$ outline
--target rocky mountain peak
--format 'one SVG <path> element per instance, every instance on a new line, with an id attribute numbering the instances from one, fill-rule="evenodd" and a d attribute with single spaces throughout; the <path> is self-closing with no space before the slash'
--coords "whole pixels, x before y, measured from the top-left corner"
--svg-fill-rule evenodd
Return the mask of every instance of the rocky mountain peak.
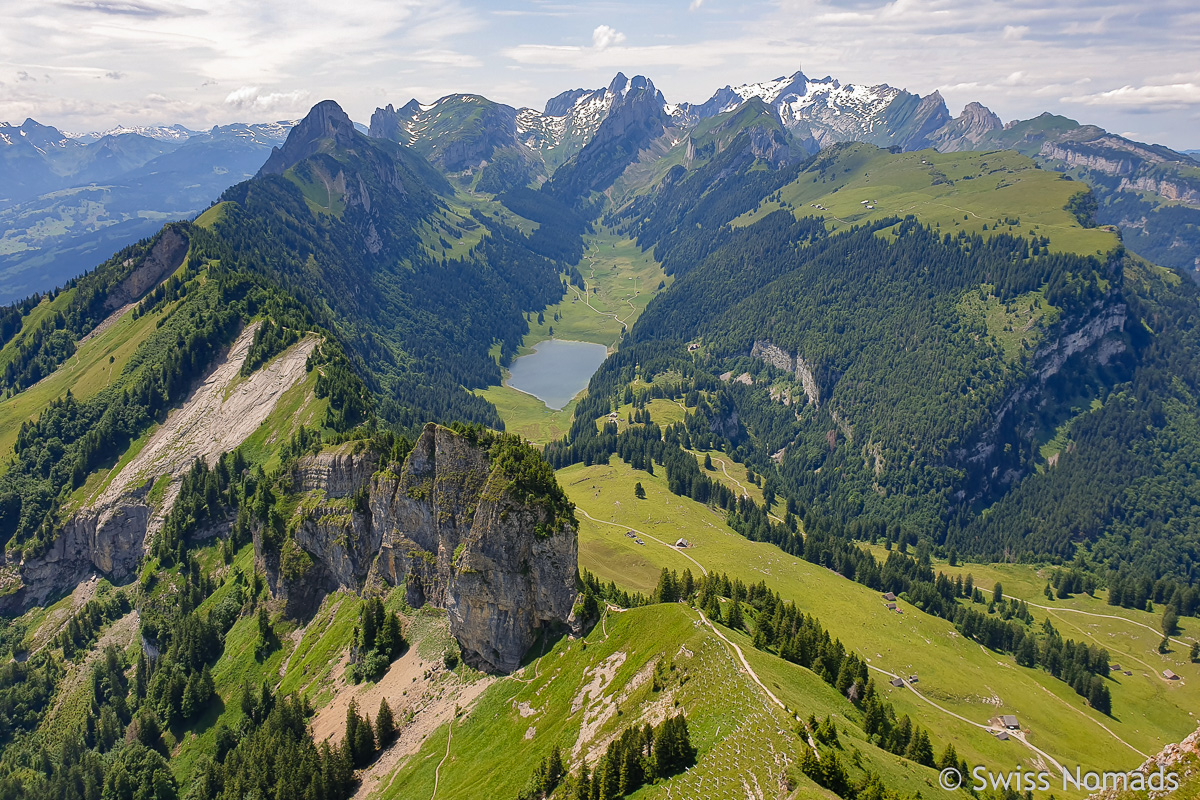
<path id="1" fill-rule="evenodd" d="M 543 113 L 547 116 L 560 117 L 570 112 L 581 98 L 592 93 L 594 90 L 580 88 L 565 91 L 548 100 L 545 105 Z"/>
<path id="2" fill-rule="evenodd" d="M 324 100 L 314 106 L 310 111 L 290 132 L 283 146 L 274 148 L 258 175 L 281 174 L 300 161 L 317 152 L 322 141 L 331 139 L 343 146 L 351 144 L 357 134 L 353 123 L 337 102 L 332 100 Z"/>

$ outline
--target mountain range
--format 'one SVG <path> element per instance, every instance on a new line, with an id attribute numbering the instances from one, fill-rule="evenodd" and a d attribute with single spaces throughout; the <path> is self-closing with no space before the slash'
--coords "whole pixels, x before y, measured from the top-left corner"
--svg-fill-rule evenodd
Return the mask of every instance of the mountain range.
<path id="1" fill-rule="evenodd" d="M 572 89 L 540 109 L 517 109 L 468 94 L 385 106 L 363 131 L 335 100 L 323 100 L 286 131 L 176 128 L 72 138 L 34 123 L 8 128 L 14 185 L 43 203 L 37 180 L 158 172 L 185 151 L 245 137 L 256 160 L 191 215 L 105 253 L 98 264 L 48 290 L 0 308 L 0 798 L 351 797 L 954 799 L 961 794 L 938 777 L 973 770 L 1138 769 L 1148 753 L 1192 746 L 1200 701 L 1200 286 L 1191 280 L 1197 164 L 1189 156 L 1049 115 L 1007 124 L 973 103 L 953 118 L 937 94 L 844 85 L 799 75 L 719 91 L 702 105 L 671 104 L 648 78 L 619 75 L 604 89 Z M 522 367 L 583 342 L 606 357 L 568 406 L 549 409 L 516 378 Z M 198 149 L 174 173 L 177 184 L 220 157 Z M 539 362 L 553 381 L 577 371 Z"/>
<path id="2" fill-rule="evenodd" d="M 812 79 L 799 72 L 760 83 L 723 87 L 704 103 L 668 103 L 647 78 L 617 75 L 606 88 L 568 90 L 549 100 L 543 109 L 515 108 L 474 95 L 449 95 L 426 105 L 414 99 L 397 108 L 389 105 L 373 112 L 369 135 L 404 143 L 478 190 L 493 193 L 547 179 L 596 135 L 602 123 L 645 88 L 663 129 L 680 138 L 699 123 L 754 99 L 763 101 L 786 133 L 787 146 L 795 158 L 838 142 L 858 141 L 910 151 L 929 147 L 944 152 L 1013 148 L 1054 169 L 1084 180 L 1097 191 L 1097 221 L 1120 227 L 1130 248 L 1160 263 L 1195 271 L 1200 232 L 1200 164 L 1191 155 L 1133 141 L 1054 114 L 1004 123 L 984 106 L 972 102 L 953 118 L 937 91 L 923 97 L 886 85 L 844 85 L 832 77 Z M 181 125 L 126 127 L 88 134 L 68 134 L 29 120 L 20 126 L 0 125 L 0 180 L 6 188 L 0 202 L 0 302 L 49 288 L 93 265 L 106 248 L 147 235 L 164 220 L 190 217 L 204 208 L 224 187 L 254 172 L 266 150 L 283 140 L 291 123 L 221 126 L 200 134 Z"/>

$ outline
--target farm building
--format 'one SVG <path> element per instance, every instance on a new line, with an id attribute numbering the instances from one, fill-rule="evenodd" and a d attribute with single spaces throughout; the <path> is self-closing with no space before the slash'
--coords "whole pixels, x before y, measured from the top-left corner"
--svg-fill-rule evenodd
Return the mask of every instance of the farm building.
<path id="1" fill-rule="evenodd" d="M 1168 669 L 1163 671 L 1162 676 L 1167 680 L 1178 680 L 1179 676 L 1172 671 Z"/>
<path id="2" fill-rule="evenodd" d="M 893 687 L 902 688 L 905 686 L 903 679 L 896 677 L 889 682 Z"/>
<path id="3" fill-rule="evenodd" d="M 887 601 L 894 601 L 897 599 L 895 594 L 891 592 L 886 592 L 888 593 L 883 594 L 883 599 Z"/>

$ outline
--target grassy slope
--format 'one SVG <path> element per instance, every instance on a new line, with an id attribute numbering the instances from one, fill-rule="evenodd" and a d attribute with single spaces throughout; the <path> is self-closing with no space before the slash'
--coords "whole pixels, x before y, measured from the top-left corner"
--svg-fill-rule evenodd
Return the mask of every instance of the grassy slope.
<path id="1" fill-rule="evenodd" d="M 795 764 L 804 745 L 793 731 L 794 718 L 770 702 L 742 671 L 729 646 L 700 624 L 696 612 L 682 605 L 658 605 L 611 614 L 583 640 L 560 639 L 548 653 L 521 672 L 496 684 L 452 724 L 431 736 L 416 754 L 402 762 L 394 779 L 379 796 L 389 798 L 433 796 L 436 772 L 439 797 L 515 797 L 537 764 L 557 744 L 574 765 L 585 755 L 593 766 L 599 749 L 614 735 L 635 722 L 658 721 L 664 713 L 686 712 L 693 743 L 699 749 L 698 764 L 690 771 L 667 782 L 641 790 L 632 797 L 743 797 L 757 785 L 773 795 L 786 763 Z M 804 717 L 809 713 L 856 719 L 855 709 L 810 672 L 764 654 L 754 654 L 753 662 Z M 940 798 L 932 771 L 903 762 L 866 744 L 860 733 L 843 739 L 844 748 L 857 747 L 867 765 L 906 793 Z M 659 658 L 674 659 L 676 677 L 663 692 L 655 693 L 646 678 Z M 586 697 L 583 690 L 603 666 L 614 667 L 611 680 Z M 799 797 L 829 797 L 821 789 L 801 778 Z M 585 722 L 593 724 L 589 741 L 570 759 Z M 748 643 L 734 635 L 744 651 Z"/>
<path id="2" fill-rule="evenodd" d="M 934 568 L 951 576 L 970 574 L 989 597 L 995 583 L 1000 582 L 1006 595 L 1026 600 L 1038 625 L 1048 617 L 1064 636 L 1100 645 L 1108 650 L 1113 662 L 1134 673 L 1131 677 L 1117 673 L 1113 679 L 1122 688 L 1119 695 L 1113 686 L 1114 706 L 1119 715 L 1128 704 L 1135 704 L 1154 717 L 1182 721 L 1176 713 L 1165 710 L 1174 707 L 1184 711 L 1200 708 L 1200 665 L 1189 663 L 1190 644 L 1200 638 L 1200 620 L 1183 617 L 1167 654 L 1158 653 L 1162 607 L 1153 612 L 1109 606 L 1106 601 L 1106 591 L 1100 589 L 1093 598 L 1083 594 L 1048 601 L 1043 592 L 1053 568 L 1021 564 L 961 564 L 954 568 L 937 561 Z M 1184 678 L 1180 681 L 1170 682 L 1162 679 L 1161 671 L 1168 668 Z M 1122 694 L 1128 697 L 1120 707 L 1116 703 Z M 1193 727 L 1198 720 L 1189 716 Z"/>
<path id="3" fill-rule="evenodd" d="M 101 390 L 120 374 L 125 364 L 137 349 L 155 330 L 155 325 L 162 314 L 147 315 L 135 321 L 130 309 L 104 332 L 81 345 L 74 355 L 51 375 L 23 392 L 0 402 L 0 457 L 6 460 L 11 451 L 22 423 L 37 416 L 45 405 L 71 391 L 78 400 L 85 400 Z"/>
<path id="4" fill-rule="evenodd" d="M 642 253 L 633 241 L 607 233 L 585 237 L 587 248 L 579 269 L 588 286 L 587 303 L 578 288 L 571 287 L 562 301 L 543 312 L 544 323 L 540 325 L 534 320 L 520 350 L 521 355 L 531 352 L 535 345 L 550 338 L 550 327 L 554 330 L 554 338 L 598 343 L 613 348 L 620 342 L 623 324 L 631 326 L 657 291 L 657 285 L 667 278 L 650 252 Z M 569 428 L 574 409 L 574 401 L 559 411 L 553 411 L 535 398 L 502 384 L 475 392 L 495 405 L 508 430 L 539 444 L 561 437 Z"/>
<path id="5" fill-rule="evenodd" d="M 1084 254 L 1106 253 L 1119 243 L 1116 234 L 1104 229 L 1084 229 L 1064 207 L 1071 196 L 1087 187 L 1054 173 L 1037 169 L 1030 159 L 1010 151 L 942 154 L 929 150 L 894 155 L 863 145 L 845 148 L 823 179 L 817 170 L 808 170 L 781 190 L 781 199 L 795 207 L 796 216 L 823 215 L 834 230 L 891 216 L 913 214 L 923 222 L 950 234 L 983 232 L 983 227 L 1019 235 L 1035 234 L 1049 238 L 1051 250 Z M 781 206 L 771 201 L 736 220 L 734 224 L 749 224 Z M 1009 218 L 1020 221 L 1019 225 L 998 224 Z M 864 200 L 875 203 L 872 211 L 861 204 Z M 940 174 L 946 182 L 934 184 Z"/>
<path id="6" fill-rule="evenodd" d="M 683 553 L 643 537 L 644 547 L 623 535 L 627 525 L 670 543 L 682 535 L 694 544 L 685 554 L 710 568 L 753 582 L 762 580 L 821 619 L 847 646 L 868 658 L 874 667 L 921 676 L 920 691 L 953 713 L 981 723 L 998 713 L 1016 713 L 1030 732 L 1030 741 L 1067 765 L 1106 767 L 1140 764 L 1141 754 L 1153 752 L 1193 730 L 1196 722 L 1187 712 L 1197 706 L 1189 687 L 1177 685 L 1147 688 L 1136 681 L 1114 681 L 1110 686 L 1117 720 L 1092 712 L 1069 687 L 1040 671 L 1018 668 L 1009 656 L 995 654 L 960 637 L 950 624 L 908 608 L 903 616 L 887 611 L 878 595 L 825 569 L 784 554 L 772 545 L 749 542 L 728 528 L 721 515 L 693 501 L 667 493 L 664 477 L 637 472 L 615 459 L 611 466 L 575 466 L 559 471 L 559 480 L 581 511 L 619 526 L 599 525 L 581 516 L 580 566 L 630 588 L 650 591 L 662 566 L 696 569 Z M 898 709 L 914 715 L 944 739 L 951 738 L 959 752 L 973 763 L 1004 765 L 1029 755 L 1017 742 L 997 743 L 985 732 L 934 709 L 906 690 L 888 689 Z M 633 482 L 642 481 L 649 498 L 642 502 L 633 498 Z M 1075 634 L 1064 625 L 1064 635 Z"/>

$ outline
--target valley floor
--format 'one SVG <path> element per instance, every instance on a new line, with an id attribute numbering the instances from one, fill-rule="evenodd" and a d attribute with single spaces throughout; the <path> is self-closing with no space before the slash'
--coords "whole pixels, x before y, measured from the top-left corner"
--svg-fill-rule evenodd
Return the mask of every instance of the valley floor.
<path id="1" fill-rule="evenodd" d="M 603 344 L 612 352 L 620 342 L 624 330 L 631 326 L 657 292 L 659 284 L 670 281 L 650 252 L 644 252 L 632 241 L 607 232 L 585 236 L 586 251 L 578 268 L 585 282 L 584 291 L 571 284 L 561 302 L 543 311 L 541 324 L 534 318 L 519 354 L 528 354 L 539 342 L 555 338 Z M 575 400 L 558 411 L 548 408 L 538 399 L 508 386 L 506 370 L 505 383 L 476 392 L 496 406 L 509 431 L 518 433 L 535 444 L 542 445 L 564 435 L 569 429 L 575 406 Z"/>

